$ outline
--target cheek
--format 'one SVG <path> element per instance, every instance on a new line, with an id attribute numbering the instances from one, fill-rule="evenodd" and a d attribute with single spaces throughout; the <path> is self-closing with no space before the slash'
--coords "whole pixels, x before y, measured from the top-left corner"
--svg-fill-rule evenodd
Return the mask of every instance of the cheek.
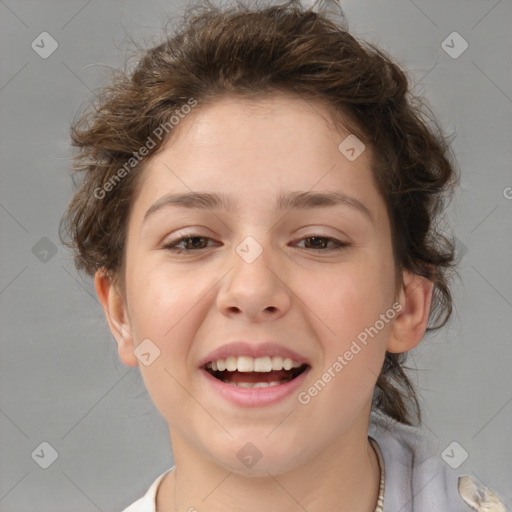
<path id="1" fill-rule="evenodd" d="M 147 339 L 151 340 L 157 348 L 158 357 L 148 366 L 141 364 L 140 369 L 145 385 L 155 405 L 164 417 L 169 418 L 173 416 L 178 408 L 183 411 L 186 418 L 186 410 L 190 403 L 190 397 L 184 388 L 192 368 L 189 363 L 190 351 L 199 320 L 199 316 L 204 314 L 203 303 L 200 299 L 205 292 L 195 278 L 183 276 L 170 278 L 169 273 L 157 272 L 154 268 L 149 272 L 140 274 L 132 280 L 131 320 L 134 332 L 136 345 Z"/>
<path id="2" fill-rule="evenodd" d="M 170 272 L 163 264 L 153 264 L 149 261 L 138 266 L 134 263 L 133 267 L 139 270 L 131 272 L 130 288 L 131 319 L 133 324 L 137 327 L 138 339 L 154 336 L 158 340 L 170 339 L 175 336 L 175 332 L 180 330 L 180 323 L 194 307 L 204 292 L 197 277 L 197 271 L 192 275 L 182 272 Z"/>
<path id="3" fill-rule="evenodd" d="M 382 277 L 383 269 L 377 264 L 351 263 L 347 262 L 338 266 L 336 270 L 330 269 L 323 274 L 319 273 L 303 280 L 302 291 L 300 297 L 317 318 L 316 324 L 321 320 L 325 327 L 327 338 L 338 344 L 342 344 L 354 338 L 367 327 L 373 325 L 391 306 L 391 291 L 392 276 Z"/>
<path id="4" fill-rule="evenodd" d="M 148 266 L 148 271 L 132 272 L 131 284 L 130 317 L 136 344 L 148 338 L 158 347 L 160 354 L 155 363 L 148 367 L 140 367 L 149 388 L 165 387 L 158 383 L 160 376 L 159 372 L 164 371 L 166 381 L 172 375 L 181 382 L 188 378 L 189 373 L 196 370 L 195 352 L 191 349 L 198 336 L 198 331 L 211 306 L 212 281 L 197 269 L 170 270 L 168 266 L 154 263 Z M 156 381 L 153 387 L 153 379 Z"/>
<path id="5" fill-rule="evenodd" d="M 331 382 L 332 400 L 338 402 L 344 400 L 350 402 L 359 397 L 365 397 L 370 394 L 382 366 L 385 354 L 386 343 L 394 314 L 390 300 L 391 295 L 382 286 L 380 273 L 382 269 L 379 265 L 348 265 L 340 266 L 338 273 L 331 271 L 323 277 L 319 275 L 304 287 L 307 299 L 309 321 L 318 326 L 317 335 L 322 344 L 323 358 L 318 372 L 322 380 Z M 393 277 L 388 276 L 388 289 Z"/>

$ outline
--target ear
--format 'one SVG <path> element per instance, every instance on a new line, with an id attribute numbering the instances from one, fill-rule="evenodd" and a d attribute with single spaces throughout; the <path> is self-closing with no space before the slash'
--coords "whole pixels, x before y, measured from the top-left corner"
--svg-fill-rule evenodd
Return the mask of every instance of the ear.
<path id="1" fill-rule="evenodd" d="M 125 302 L 123 297 L 103 268 L 100 268 L 95 274 L 94 283 L 96 292 L 104 311 L 111 332 L 115 339 L 117 344 L 119 357 L 124 364 L 128 366 L 138 366 L 138 360 L 134 354 L 134 347 L 133 335 Z"/>
<path id="2" fill-rule="evenodd" d="M 434 286 L 433 282 L 419 275 L 409 271 L 404 271 L 403 283 L 404 283 L 399 295 L 399 301 L 402 308 L 392 324 L 392 331 L 387 346 L 386 351 L 393 353 L 401 353 L 412 349 L 421 341 L 426 331 L 431 302 Z"/>

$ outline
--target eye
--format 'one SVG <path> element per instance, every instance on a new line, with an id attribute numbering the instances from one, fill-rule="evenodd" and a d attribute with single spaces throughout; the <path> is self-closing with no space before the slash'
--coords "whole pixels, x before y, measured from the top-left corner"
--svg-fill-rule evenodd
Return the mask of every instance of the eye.
<path id="1" fill-rule="evenodd" d="M 213 240 L 209 238 L 192 233 L 175 240 L 168 243 L 162 248 L 178 253 L 184 252 L 188 252 L 200 250 L 207 248 L 203 242 L 207 240 Z M 184 244 L 184 247 L 177 247 L 181 244 Z M 191 241 L 193 243 L 187 243 Z"/>
<path id="2" fill-rule="evenodd" d="M 305 241 L 311 241 L 310 245 L 313 247 L 303 247 L 307 249 L 319 250 L 325 252 L 340 250 L 344 249 L 350 245 L 349 243 L 342 242 L 339 240 L 331 237 L 327 237 L 318 235 L 312 235 L 303 238 L 298 242 Z M 331 243 L 335 246 L 333 247 L 327 248 L 325 245 Z"/>
<path id="3" fill-rule="evenodd" d="M 163 248 L 177 253 L 199 251 L 208 248 L 204 241 L 212 241 L 212 239 L 192 233 L 167 243 Z M 302 238 L 299 242 L 305 241 L 309 241 L 310 247 L 304 247 L 305 249 L 309 249 L 326 252 L 341 250 L 351 245 L 334 238 L 316 235 L 312 235 L 307 237 Z M 327 247 L 330 242 L 334 246 Z"/>

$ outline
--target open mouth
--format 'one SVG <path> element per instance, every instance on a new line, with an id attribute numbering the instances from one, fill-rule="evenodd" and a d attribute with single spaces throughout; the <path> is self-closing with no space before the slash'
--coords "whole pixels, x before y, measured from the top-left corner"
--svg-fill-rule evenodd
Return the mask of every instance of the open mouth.
<path id="1" fill-rule="evenodd" d="M 259 388 L 277 386 L 284 384 L 294 379 L 308 369 L 309 365 L 298 363 L 278 357 L 274 358 L 267 357 L 254 359 L 247 357 L 232 358 L 225 360 L 211 361 L 202 368 L 215 378 L 227 384 L 234 386 L 248 388 Z"/>

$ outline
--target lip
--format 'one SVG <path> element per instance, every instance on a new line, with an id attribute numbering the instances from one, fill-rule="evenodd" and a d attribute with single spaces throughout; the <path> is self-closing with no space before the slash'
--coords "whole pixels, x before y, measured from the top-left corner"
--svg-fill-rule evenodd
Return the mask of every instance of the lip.
<path id="1" fill-rule="evenodd" d="M 277 403 L 292 395 L 303 383 L 312 367 L 308 366 L 302 373 L 293 379 L 283 384 L 262 388 L 246 388 L 234 386 L 226 383 L 214 377 L 202 367 L 199 372 L 204 376 L 208 385 L 217 393 L 226 400 L 237 406 L 246 407 L 258 407 L 272 405 Z"/>
<path id="2" fill-rule="evenodd" d="M 257 344 L 250 343 L 245 341 L 236 341 L 225 344 L 214 350 L 200 360 L 199 367 L 203 368 L 207 363 L 221 359 L 225 359 L 230 356 L 240 357 L 241 356 L 249 356 L 254 358 L 265 357 L 278 357 L 289 358 L 302 364 L 307 364 L 311 365 L 305 358 L 292 350 L 270 341 Z"/>

